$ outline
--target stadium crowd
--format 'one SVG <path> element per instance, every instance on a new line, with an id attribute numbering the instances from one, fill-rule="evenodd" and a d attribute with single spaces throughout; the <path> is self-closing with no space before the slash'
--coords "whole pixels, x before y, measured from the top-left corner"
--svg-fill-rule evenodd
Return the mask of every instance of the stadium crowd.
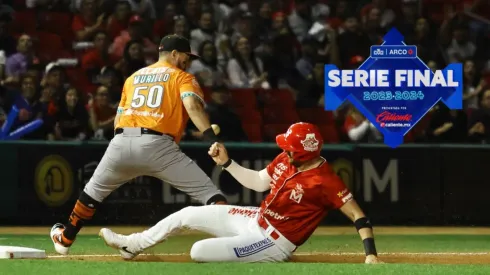
<path id="1" fill-rule="evenodd" d="M 335 64 L 340 68 L 357 68 L 369 55 L 370 46 L 382 43 L 382 36 L 394 26 L 404 35 L 406 44 L 417 45 L 419 57 L 432 69 L 443 68 L 451 62 L 464 63 L 464 110 L 449 110 L 442 104 L 437 105 L 406 135 L 406 142 L 472 143 L 487 143 L 490 139 L 490 73 L 489 28 L 490 0 L 380 0 L 365 1 L 329 0 L 103 0 L 16 0 L 1 2 L 0 12 L 0 126 L 14 105 L 21 109 L 12 130 L 38 118 L 43 118 L 44 126 L 22 139 L 74 140 L 111 139 L 113 135 L 113 122 L 125 77 L 157 60 L 159 39 L 168 34 L 175 33 L 189 38 L 193 52 L 200 54 L 202 59 L 193 61 L 188 71 L 196 76 L 204 90 L 211 122 L 221 126 L 221 138 L 230 141 L 271 142 L 277 133 L 285 131 L 292 121 L 308 121 L 318 124 L 327 142 L 381 142 L 383 137 L 359 112 L 347 104 L 335 112 L 323 111 L 323 67 L 325 63 Z M 190 122 L 183 140 L 201 140 L 201 134 Z"/>

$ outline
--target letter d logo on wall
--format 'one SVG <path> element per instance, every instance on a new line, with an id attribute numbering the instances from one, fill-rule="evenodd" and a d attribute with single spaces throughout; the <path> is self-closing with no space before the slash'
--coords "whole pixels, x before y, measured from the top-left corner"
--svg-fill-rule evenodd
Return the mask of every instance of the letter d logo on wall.
<path id="1" fill-rule="evenodd" d="M 35 189 L 38 196 L 47 206 L 54 207 L 63 205 L 71 196 L 73 192 L 73 173 L 70 164 L 62 157 L 58 155 L 51 155 L 42 159 L 36 168 L 35 177 Z"/>

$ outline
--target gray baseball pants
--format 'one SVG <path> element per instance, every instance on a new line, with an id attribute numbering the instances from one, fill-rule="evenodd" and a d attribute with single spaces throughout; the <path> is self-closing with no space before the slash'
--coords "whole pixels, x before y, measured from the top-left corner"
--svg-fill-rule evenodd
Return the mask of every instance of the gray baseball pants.
<path id="1" fill-rule="evenodd" d="M 194 199 L 204 204 L 211 198 L 218 194 L 223 195 L 219 189 L 194 161 L 184 154 L 170 136 L 165 135 L 161 136 L 156 135 L 142 134 L 140 128 L 124 128 L 124 132 L 115 136 L 111 141 L 102 159 L 98 165 L 92 177 L 84 188 L 84 192 L 97 201 L 101 202 L 115 190 L 128 181 L 139 176 L 152 176 L 162 180 L 170 184 L 177 189 L 184 192 Z"/>

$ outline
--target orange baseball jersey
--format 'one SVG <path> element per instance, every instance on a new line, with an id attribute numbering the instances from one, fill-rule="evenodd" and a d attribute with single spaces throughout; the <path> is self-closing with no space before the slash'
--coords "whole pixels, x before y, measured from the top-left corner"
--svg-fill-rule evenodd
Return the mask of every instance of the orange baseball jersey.
<path id="1" fill-rule="evenodd" d="M 271 191 L 261 204 L 260 209 L 261 218 L 265 218 L 274 227 L 285 237 L 298 247 L 307 240 L 330 210 L 340 208 L 347 202 L 353 199 L 353 196 L 341 180 L 330 167 L 325 160 L 319 167 L 304 171 L 298 171 L 290 162 L 285 152 L 277 156 L 266 168 L 269 175 L 272 179 L 271 183 Z"/>
<path id="2" fill-rule="evenodd" d="M 130 127 L 139 127 L 146 128 L 172 136 L 177 144 L 178 143 L 186 126 L 189 117 L 183 104 L 182 99 L 188 96 L 196 96 L 204 103 L 202 90 L 194 76 L 166 62 L 159 62 L 139 70 L 127 79 L 124 85 L 118 111 L 120 118 L 115 128 Z"/>

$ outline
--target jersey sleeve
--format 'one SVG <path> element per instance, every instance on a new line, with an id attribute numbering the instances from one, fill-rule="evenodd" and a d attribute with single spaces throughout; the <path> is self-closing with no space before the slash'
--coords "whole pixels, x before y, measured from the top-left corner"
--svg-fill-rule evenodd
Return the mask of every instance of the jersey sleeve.
<path id="1" fill-rule="evenodd" d="M 122 90 L 121 99 L 118 106 L 117 110 L 117 114 L 122 114 L 124 111 L 124 107 L 126 103 L 127 97 L 127 91 L 128 93 L 127 84 L 128 80 L 127 79 L 123 86 Z M 128 79 L 130 79 L 129 77 Z"/>
<path id="2" fill-rule="evenodd" d="M 180 94 L 180 96 L 182 100 L 186 97 L 190 96 L 194 96 L 198 98 L 203 104 L 205 104 L 204 97 L 204 95 L 202 91 L 198 82 L 194 76 L 190 74 L 185 74 L 178 78 L 178 83 Z"/>
<path id="3" fill-rule="evenodd" d="M 266 168 L 268 174 L 272 179 L 274 172 L 274 170 L 277 164 L 281 162 L 284 157 L 284 154 L 286 153 L 282 153 L 277 156 L 276 157 Z"/>
<path id="4" fill-rule="evenodd" d="M 336 174 L 333 174 L 324 180 L 327 182 L 325 190 L 324 188 L 325 196 L 325 203 L 326 207 L 333 209 L 337 209 L 343 206 L 344 204 L 353 199 L 353 195 L 350 191 Z"/>

